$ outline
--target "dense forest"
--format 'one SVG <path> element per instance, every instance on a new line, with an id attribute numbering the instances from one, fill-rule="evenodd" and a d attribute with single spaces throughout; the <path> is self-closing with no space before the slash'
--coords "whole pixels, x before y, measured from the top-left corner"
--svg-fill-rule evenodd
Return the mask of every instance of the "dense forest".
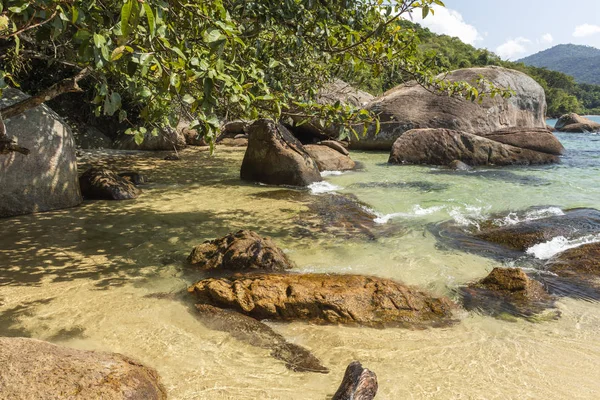
<path id="1" fill-rule="evenodd" d="M 578 84 L 573 77 L 563 73 L 526 65 L 522 63 L 503 61 L 495 54 L 486 49 L 479 49 L 464 43 L 456 37 L 435 34 L 428 29 L 406 20 L 398 22 L 404 29 L 415 29 L 421 55 L 430 65 L 449 70 L 481 66 L 496 65 L 519 70 L 533 77 L 546 91 L 548 106 L 547 116 L 556 117 L 569 112 L 574 112 L 582 114 L 600 114 L 600 85 L 584 84 Z M 388 90 L 401 82 L 405 77 L 391 70 L 374 79 L 363 79 L 360 84 L 364 89 L 377 93 Z"/>
<path id="2" fill-rule="evenodd" d="M 518 61 L 527 65 L 544 68 L 565 73 L 574 77 L 578 83 L 596 84 L 600 84 L 600 50 L 590 46 L 586 46 L 570 44 L 561 44 L 524 58 Z"/>

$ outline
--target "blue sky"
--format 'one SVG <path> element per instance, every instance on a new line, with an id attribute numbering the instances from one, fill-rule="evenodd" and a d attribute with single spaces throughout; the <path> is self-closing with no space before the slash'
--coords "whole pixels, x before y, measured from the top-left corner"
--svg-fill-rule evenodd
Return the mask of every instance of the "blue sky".
<path id="1" fill-rule="evenodd" d="M 414 20 L 436 32 L 458 37 L 465 42 L 480 48 L 486 48 L 496 53 L 504 59 L 515 60 L 559 44 L 571 43 L 592 46 L 600 48 L 600 0 L 444 0 L 446 9 L 437 8 L 434 17 L 430 16 L 423 20 L 415 14 Z"/>

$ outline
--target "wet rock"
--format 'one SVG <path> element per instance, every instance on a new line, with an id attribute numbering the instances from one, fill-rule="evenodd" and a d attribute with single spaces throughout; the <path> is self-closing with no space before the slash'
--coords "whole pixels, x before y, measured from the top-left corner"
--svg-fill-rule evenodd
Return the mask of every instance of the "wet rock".
<path id="1" fill-rule="evenodd" d="M 472 167 L 459 160 L 455 160 L 448 164 L 448 168 L 452 170 L 459 171 L 469 171 L 473 169 Z"/>
<path id="2" fill-rule="evenodd" d="M 250 126 L 248 146 L 243 161 L 241 169 L 241 179 L 249 181 L 278 185 L 305 186 L 322 180 L 316 163 L 305 150 L 301 143 L 284 127 L 269 120 L 257 120 Z"/>
<path id="3" fill-rule="evenodd" d="M 298 372 L 307 372 L 328 373 L 329 371 L 310 351 L 300 346 L 290 343 L 282 336 L 274 331 L 267 325 L 255 319 L 235 311 L 219 308 L 205 304 L 196 304 L 197 316 L 208 328 L 229 333 L 235 338 L 251 345 L 270 350 L 273 357 L 283 361 L 288 369 Z"/>
<path id="4" fill-rule="evenodd" d="M 0 397 L 4 399 L 92 399 L 115 400 L 127 399 L 132 400 L 162 400 L 168 397 L 156 371 L 122 355 L 72 349 L 33 339 L 0 337 L 0 363 L 2 370 L 0 377 Z"/>
<path id="5" fill-rule="evenodd" d="M 481 134 L 480 136 L 502 143 L 520 148 L 532 150 L 539 152 L 556 155 L 562 155 L 564 151 L 564 147 L 556 137 L 545 128 L 507 128 L 486 134 Z"/>
<path id="6" fill-rule="evenodd" d="M 322 145 L 305 145 L 304 148 L 309 155 L 314 159 L 318 167 L 319 171 L 342 171 L 354 169 L 356 166 L 353 160 L 347 155 L 345 155 L 338 151 L 328 146 Z"/>
<path id="7" fill-rule="evenodd" d="M 19 153 L 0 154 L 0 218 L 72 207 L 81 203 L 82 199 L 78 182 L 77 165 L 73 135 L 70 129 L 57 114 L 45 105 L 41 105 L 16 116 L 5 120 L 6 133 L 17 145 L 31 151 L 27 156 Z M 0 109 L 30 97 L 17 90 L 9 87 L 4 89 L 0 101 Z"/>
<path id="8" fill-rule="evenodd" d="M 238 275 L 228 278 L 213 278 L 199 281 L 188 289 L 202 303 L 236 310 L 257 319 L 267 319 L 288 321 L 305 320 L 317 323 L 346 324 L 356 324 L 368 326 L 400 326 L 414 328 L 421 328 L 431 326 L 447 326 L 453 322 L 452 315 L 453 303 L 445 298 L 435 298 L 418 290 L 388 279 L 355 275 L 297 274 L 253 274 L 249 275 Z"/>
<path id="9" fill-rule="evenodd" d="M 551 131 L 551 133 L 555 131 L 555 128 L 553 126 L 547 125 L 546 124 L 546 128 L 550 133 Z"/>
<path id="10" fill-rule="evenodd" d="M 508 127 L 531 128 L 543 128 L 545 124 L 545 116 L 546 102 L 544 89 L 533 79 L 525 74 L 514 70 L 496 67 L 458 69 L 440 78 L 453 82 L 466 81 L 477 87 L 477 79 L 482 76 L 501 88 L 512 88 L 516 93 L 509 98 L 486 96 L 481 103 L 473 102 L 457 96 L 452 97 L 440 95 L 413 82 L 396 87 L 371 101 L 365 108 L 380 116 L 381 130 L 377 134 L 374 128 L 369 129 L 366 137 L 351 141 L 351 148 L 390 150 L 395 141 L 406 132 L 413 129 L 430 128 L 439 128 L 455 130 L 477 135 L 489 133 Z"/>
<path id="11" fill-rule="evenodd" d="M 527 149 L 522 149 L 472 134 L 444 129 L 414 129 L 403 134 L 394 144 L 388 162 L 394 164 L 416 164 L 447 165 L 457 160 L 472 166 L 485 165 L 519 165 L 546 164 L 559 162 L 559 157 L 553 155 Z"/>
<path id="12" fill-rule="evenodd" d="M 463 304 L 467 310 L 476 310 L 497 317 L 512 316 L 533 319 L 546 310 L 554 307 L 554 298 L 546 292 L 541 283 L 528 277 L 521 268 L 494 268 L 490 274 L 479 282 L 472 283 L 460 290 L 463 300 Z M 555 312 L 552 316 L 558 316 Z"/>
<path id="13" fill-rule="evenodd" d="M 264 238 L 252 231 L 246 230 L 241 230 L 236 233 L 231 233 L 224 237 L 205 242 L 195 247 L 188 258 L 188 262 L 205 270 L 218 269 L 236 271 L 258 270 L 263 271 L 283 271 L 291 268 L 295 265 L 276 244 L 269 238 Z"/>
<path id="14" fill-rule="evenodd" d="M 141 190 L 135 186 L 127 179 L 116 174 L 115 172 L 105 168 L 98 168 L 92 167 L 82 174 L 79 180 L 81 191 L 85 199 L 120 200 L 135 199 L 141 194 Z"/>
<path id="15" fill-rule="evenodd" d="M 576 133 L 599 132 L 600 130 L 600 124 L 593 121 L 589 119 L 582 117 L 575 113 L 565 114 L 566 115 L 561 116 L 555 125 L 555 130 L 562 132 Z"/>
<path id="16" fill-rule="evenodd" d="M 349 364 L 346 370 L 341 384 L 332 399 L 333 400 L 371 400 L 375 398 L 378 388 L 377 378 L 375 373 L 362 367 L 361 363 L 357 361 L 354 361 Z"/>
<path id="17" fill-rule="evenodd" d="M 325 140 L 317 143 L 319 145 L 327 146 L 339 152 L 344 155 L 348 156 L 349 152 L 346 148 L 348 144 L 343 142 L 332 140 Z"/>
<path id="18" fill-rule="evenodd" d="M 554 275 L 544 276 L 544 282 L 548 284 L 552 291 L 560 295 L 578 298 L 595 300 L 600 301 L 600 243 L 596 242 L 583 245 L 575 248 L 569 249 L 556 255 L 546 263 L 545 269 Z"/>
<path id="19" fill-rule="evenodd" d="M 142 185 L 148 183 L 148 179 L 146 176 L 136 172 L 130 171 L 126 172 L 122 172 L 117 175 L 127 180 L 136 186 Z"/>

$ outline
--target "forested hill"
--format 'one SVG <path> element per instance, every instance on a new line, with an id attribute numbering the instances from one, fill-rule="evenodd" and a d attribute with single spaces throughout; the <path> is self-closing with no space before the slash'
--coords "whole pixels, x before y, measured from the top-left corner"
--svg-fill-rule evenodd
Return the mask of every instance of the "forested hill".
<path id="1" fill-rule="evenodd" d="M 600 85 L 580 84 L 572 77 L 563 73 L 533 66 L 528 66 L 521 62 L 510 62 L 501 60 L 497 55 L 486 49 L 479 49 L 464 43 L 458 38 L 445 35 L 438 35 L 417 24 L 405 20 L 400 23 L 405 29 L 415 29 L 420 40 L 420 49 L 424 56 L 428 56 L 437 64 L 449 70 L 479 66 L 496 65 L 521 71 L 531 76 L 545 89 L 548 105 L 547 116 L 556 117 L 566 113 L 573 112 L 581 114 L 600 114 Z M 398 77 L 386 71 L 377 82 L 371 81 L 364 85 L 365 89 L 377 92 L 388 89 L 400 83 Z"/>
<path id="2" fill-rule="evenodd" d="M 518 61 L 528 65 L 538 67 L 544 67 L 548 69 L 565 73 L 574 77 L 577 83 L 600 84 L 600 49 L 588 46 L 575 45 L 571 44 L 561 44 L 522 59 Z"/>

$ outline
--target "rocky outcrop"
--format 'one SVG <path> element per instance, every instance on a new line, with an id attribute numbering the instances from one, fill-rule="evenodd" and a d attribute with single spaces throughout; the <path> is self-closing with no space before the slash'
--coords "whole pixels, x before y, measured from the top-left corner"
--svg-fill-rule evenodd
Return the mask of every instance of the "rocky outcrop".
<path id="1" fill-rule="evenodd" d="M 79 180 L 82 194 L 87 199 L 110 200 L 124 200 L 137 198 L 141 192 L 130 180 L 116 174 L 115 172 L 105 168 L 98 168 L 92 167 L 82 174 Z"/>
<path id="2" fill-rule="evenodd" d="M 516 147 L 554 155 L 562 155 L 564 151 L 564 147 L 556 137 L 545 128 L 509 128 L 486 134 L 478 135 L 491 140 Z"/>
<path id="3" fill-rule="evenodd" d="M 374 129 L 369 129 L 366 137 L 351 142 L 351 148 L 389 150 L 397 139 L 404 133 L 413 129 L 432 128 L 444 128 L 474 134 L 485 134 L 509 127 L 528 128 L 545 128 L 545 115 L 546 106 L 545 93 L 542 87 L 530 77 L 518 71 L 496 67 L 462 69 L 451 72 L 444 78 L 452 82 L 466 81 L 475 85 L 480 75 L 499 87 L 515 90 L 515 95 L 509 98 L 495 97 L 485 97 L 481 103 L 470 101 L 460 97 L 451 97 L 433 92 L 413 82 L 395 88 L 370 102 L 365 108 L 374 113 L 380 115 L 381 129 L 377 134 Z"/>
<path id="4" fill-rule="evenodd" d="M 0 375 L 0 398 L 7 399 L 65 399 L 142 400 L 162 400 L 168 397 L 156 371 L 122 355 L 79 350 L 58 346 L 34 339 L 1 337 L 0 342 L 0 364 L 2 368 Z"/>
<path id="5" fill-rule="evenodd" d="M 277 185 L 308 186 L 309 184 L 322 180 L 316 163 L 305 150 L 301 143 L 284 127 L 269 120 L 262 119 L 257 121 L 250 126 L 248 145 L 241 167 L 241 179 L 251 181 Z"/>
<path id="6" fill-rule="evenodd" d="M 371 400 L 375 398 L 378 388 L 378 381 L 375 373 L 363 367 L 359 361 L 354 361 L 349 364 L 345 372 L 342 382 L 340 386 L 332 398 L 332 400 Z"/>
<path id="7" fill-rule="evenodd" d="M 287 368 L 297 372 L 307 372 L 328 373 L 329 371 L 310 351 L 303 347 L 289 342 L 282 336 L 271 329 L 268 325 L 235 311 L 219 308 L 205 304 L 196 304 L 197 316 L 208 328 L 229 333 L 235 338 L 251 345 L 270 350 L 272 357 L 284 361 Z"/>
<path id="8" fill-rule="evenodd" d="M 348 324 L 357 324 L 369 326 L 402 326 L 409 327 L 444 326 L 452 323 L 452 313 L 453 305 L 447 298 L 435 298 L 425 293 L 388 279 L 355 275 L 297 274 L 252 274 L 245 276 L 235 276 L 228 278 L 213 278 L 199 281 L 188 289 L 202 303 L 235 310 L 257 319 L 266 319 L 290 321 L 297 320 L 305 320 L 317 323 Z"/>
<path id="9" fill-rule="evenodd" d="M 219 270 L 242 271 L 258 270 L 263 271 L 283 271 L 291 268 L 295 265 L 276 244 L 269 238 L 264 238 L 252 231 L 242 229 L 235 234 L 231 233 L 224 237 L 205 242 L 195 247 L 188 258 L 188 262 L 200 268 L 207 270 L 219 269 Z"/>
<path id="10" fill-rule="evenodd" d="M 305 145 L 304 148 L 309 155 L 314 159 L 318 167 L 319 171 L 345 171 L 354 169 L 356 166 L 355 162 L 348 156 L 337 150 L 325 145 Z"/>
<path id="11" fill-rule="evenodd" d="M 485 165 L 523 165 L 555 163 L 559 161 L 558 156 L 527 149 L 520 148 L 468 133 L 443 129 L 414 129 L 405 133 L 397 139 L 392 148 L 389 163 L 396 164 L 417 164 L 448 165 L 457 160 L 472 166 Z"/>
<path id="12" fill-rule="evenodd" d="M 136 144 L 134 135 L 124 135 L 116 140 L 114 144 L 114 149 L 125 150 L 161 151 L 171 151 L 174 149 L 180 150 L 186 147 L 186 140 L 181 130 L 169 128 L 164 128 L 155 136 L 150 133 L 145 134 L 144 138 L 141 144 Z"/>
<path id="13" fill-rule="evenodd" d="M 0 154 L 0 217 L 5 217 L 77 206 L 82 202 L 78 179 L 74 140 L 70 128 L 64 124 L 58 115 L 45 105 L 41 105 L 4 121 L 7 136 L 15 141 L 18 146 L 28 149 L 31 154 L 25 155 L 18 153 Z M 5 88 L 0 101 L 0 109 L 29 97 L 16 89 Z"/>
<path id="14" fill-rule="evenodd" d="M 528 277 L 521 268 L 494 268 L 488 276 L 481 280 L 461 289 L 464 307 L 468 310 L 477 310 L 496 317 L 502 317 L 506 315 L 517 317 L 531 318 L 554 306 L 554 298 L 545 291 L 541 283 Z"/>
<path id="15" fill-rule="evenodd" d="M 600 123 L 597 123 L 589 119 L 582 117 L 575 113 L 566 114 L 561 116 L 555 125 L 555 129 L 560 132 L 579 133 L 600 132 Z"/>

